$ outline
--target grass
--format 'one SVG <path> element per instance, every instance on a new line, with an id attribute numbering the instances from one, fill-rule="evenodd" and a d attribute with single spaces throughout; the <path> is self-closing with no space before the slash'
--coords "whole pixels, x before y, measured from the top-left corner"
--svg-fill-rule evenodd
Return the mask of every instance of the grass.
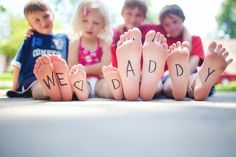
<path id="1" fill-rule="evenodd" d="M 225 85 L 220 84 L 216 85 L 216 89 L 217 91 L 226 92 L 236 92 L 236 81 L 231 81 L 233 82 L 229 82 L 229 84 Z"/>
<path id="2" fill-rule="evenodd" d="M 0 81 L 12 81 L 13 73 L 11 72 L 6 72 L 0 75 Z"/>

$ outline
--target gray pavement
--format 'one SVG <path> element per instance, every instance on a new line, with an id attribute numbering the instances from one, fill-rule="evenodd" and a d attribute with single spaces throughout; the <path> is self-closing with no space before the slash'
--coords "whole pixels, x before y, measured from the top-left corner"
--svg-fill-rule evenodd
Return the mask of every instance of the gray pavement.
<path id="1" fill-rule="evenodd" d="M 1 95 L 0 102 L 0 157 L 159 157 L 236 157 L 236 93 L 218 93 L 204 102 L 197 102 L 190 99 L 183 101 L 176 101 L 165 99 L 158 99 L 148 102 L 139 101 L 133 102 L 108 100 L 95 98 L 88 101 L 80 102 L 79 101 L 63 102 L 35 101 L 31 99 L 8 99 Z"/>

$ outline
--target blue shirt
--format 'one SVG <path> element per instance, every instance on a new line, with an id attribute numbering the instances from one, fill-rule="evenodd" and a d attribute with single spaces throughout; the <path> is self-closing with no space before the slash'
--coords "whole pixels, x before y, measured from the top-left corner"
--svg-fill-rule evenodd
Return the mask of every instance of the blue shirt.
<path id="1" fill-rule="evenodd" d="M 36 79 L 34 74 L 33 73 L 34 66 L 36 61 L 41 55 L 46 54 L 55 54 L 59 55 L 64 59 L 67 61 L 68 53 L 68 47 L 69 41 L 66 35 L 64 34 L 47 35 L 41 34 L 37 32 L 34 32 L 34 35 L 24 41 L 17 53 L 14 60 L 13 59 L 12 65 L 16 66 L 20 68 L 19 79 L 18 77 L 19 85 L 19 90 L 25 84 L 23 83 L 29 81 L 32 82 Z"/>

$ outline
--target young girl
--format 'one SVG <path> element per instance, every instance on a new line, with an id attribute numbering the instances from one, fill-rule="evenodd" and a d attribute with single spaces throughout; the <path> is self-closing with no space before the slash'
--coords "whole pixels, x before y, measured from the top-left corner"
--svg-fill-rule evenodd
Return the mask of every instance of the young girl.
<path id="1" fill-rule="evenodd" d="M 99 1 L 83 1 L 78 7 L 73 18 L 72 23 L 72 32 L 74 37 L 70 44 L 69 50 L 68 63 L 69 67 L 70 67 L 79 63 L 83 65 L 87 74 L 90 88 L 90 95 L 92 96 L 96 95 L 100 97 L 108 98 L 112 97 L 112 96 L 105 81 L 102 77 L 102 66 L 110 64 L 110 46 L 112 35 L 112 30 L 110 24 L 108 10 L 104 5 L 104 4 Z"/>

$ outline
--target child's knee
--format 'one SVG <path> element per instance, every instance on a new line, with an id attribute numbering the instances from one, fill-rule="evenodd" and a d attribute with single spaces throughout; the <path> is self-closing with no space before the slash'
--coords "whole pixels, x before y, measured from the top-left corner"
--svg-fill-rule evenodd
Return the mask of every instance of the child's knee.
<path id="1" fill-rule="evenodd" d="M 43 91 L 43 87 L 38 83 L 35 83 L 32 87 L 32 89 L 31 90 L 33 99 L 38 100 L 43 100 L 48 99 L 48 97 L 44 90 Z"/>
<path id="2" fill-rule="evenodd" d="M 95 91 L 96 91 L 96 95 L 100 97 L 108 98 L 112 98 L 112 95 L 109 89 L 108 85 L 104 79 L 100 79 L 102 80 L 97 81 Z"/>
<path id="3" fill-rule="evenodd" d="M 163 91 L 166 96 L 171 97 L 173 96 L 172 91 L 171 83 L 170 80 L 167 80 L 163 85 Z"/>

